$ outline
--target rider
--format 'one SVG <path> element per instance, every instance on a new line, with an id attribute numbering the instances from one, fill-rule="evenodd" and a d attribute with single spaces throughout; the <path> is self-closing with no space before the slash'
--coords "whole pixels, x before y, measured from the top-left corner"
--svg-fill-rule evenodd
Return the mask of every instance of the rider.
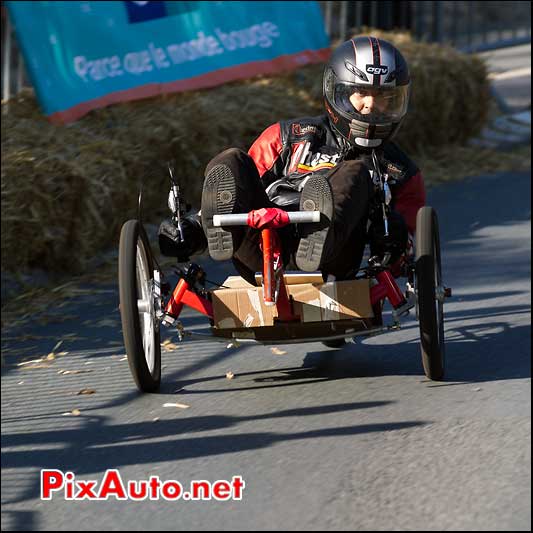
<path id="1" fill-rule="evenodd" d="M 285 227 L 279 230 L 285 267 L 309 271 L 321 270 L 325 280 L 331 274 L 337 279 L 351 279 L 359 267 L 366 243 L 370 243 L 370 253 L 382 259 L 389 253 L 389 264 L 398 266 L 408 246 L 408 233 L 414 235 L 417 210 L 425 204 L 424 182 L 419 169 L 392 141 L 407 111 L 410 92 L 410 78 L 407 64 L 403 56 L 391 43 L 379 38 L 363 36 L 350 39 L 336 49 L 324 69 L 323 92 L 326 115 L 279 121 L 266 129 L 254 142 L 247 153 L 233 147 L 218 155 L 207 165 L 200 213 L 185 218 L 182 223 L 182 237 L 170 220 L 163 221 L 158 232 L 161 252 L 184 261 L 208 247 L 211 257 L 216 260 L 232 259 L 239 273 L 248 281 L 255 285 L 254 273 L 261 270 L 262 257 L 259 245 L 259 231 L 248 227 L 219 228 L 213 226 L 213 214 L 242 213 L 265 207 L 280 207 L 286 210 L 320 210 L 323 216 L 320 223 Z M 379 183 L 377 171 L 386 176 L 392 197 L 386 238 L 382 210 L 373 207 Z"/>

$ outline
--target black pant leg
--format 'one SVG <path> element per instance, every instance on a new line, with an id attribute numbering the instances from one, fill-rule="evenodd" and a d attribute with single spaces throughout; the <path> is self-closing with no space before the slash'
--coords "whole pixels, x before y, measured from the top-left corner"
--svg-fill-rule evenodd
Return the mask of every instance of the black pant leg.
<path id="1" fill-rule="evenodd" d="M 267 207 L 275 207 L 266 194 L 254 160 L 245 152 L 236 148 L 229 148 L 216 156 L 208 163 L 205 173 L 206 177 L 215 165 L 224 165 L 229 167 L 236 181 L 237 197 L 234 212 L 246 213 L 252 210 Z M 260 249 L 260 231 L 244 226 L 231 228 L 234 246 L 233 263 L 240 275 L 250 283 L 255 284 L 254 273 L 262 270 L 262 253 Z"/>
<path id="2" fill-rule="evenodd" d="M 327 237 L 324 255 L 321 268 L 324 273 L 335 275 L 338 279 L 343 279 L 349 276 L 359 268 L 363 255 L 366 242 L 366 229 L 368 218 L 370 202 L 373 194 L 373 184 L 367 166 L 360 160 L 342 161 L 328 176 L 332 191 L 335 210 L 333 222 Z"/>
<path id="3" fill-rule="evenodd" d="M 214 166 L 222 164 L 229 167 L 236 181 L 237 195 L 236 209 L 240 209 L 244 212 L 265 207 L 269 207 L 272 205 L 266 194 L 255 163 L 251 157 L 244 151 L 236 148 L 231 148 L 222 152 L 213 158 L 208 164 L 206 168 L 205 175 L 209 173 Z"/>

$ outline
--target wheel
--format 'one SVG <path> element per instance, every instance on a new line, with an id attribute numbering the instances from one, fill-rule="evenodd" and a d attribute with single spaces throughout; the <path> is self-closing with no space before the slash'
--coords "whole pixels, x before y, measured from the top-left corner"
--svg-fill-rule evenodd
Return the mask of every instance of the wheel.
<path id="1" fill-rule="evenodd" d="M 425 374 L 430 380 L 441 380 L 444 376 L 444 359 L 445 355 L 443 301 L 444 297 L 444 288 L 442 284 L 440 245 L 437 214 L 433 208 L 426 206 L 418 210 L 416 222 L 416 242 L 415 287 L 417 294 L 418 314 L 420 330 L 420 341 L 423 366 Z"/>
<path id="2" fill-rule="evenodd" d="M 130 369 L 137 386 L 142 392 L 154 392 L 159 389 L 161 378 L 161 352 L 159 322 L 155 314 L 153 284 L 153 264 L 150 246 L 143 228 L 137 220 L 129 220 L 123 226 L 121 231 L 119 249 L 119 283 L 120 309 L 124 342 Z"/>
<path id="3" fill-rule="evenodd" d="M 323 343 L 326 347 L 333 348 L 342 348 L 345 344 L 345 340 L 346 339 L 342 338 L 340 339 L 326 340 L 322 341 L 322 345 Z"/>

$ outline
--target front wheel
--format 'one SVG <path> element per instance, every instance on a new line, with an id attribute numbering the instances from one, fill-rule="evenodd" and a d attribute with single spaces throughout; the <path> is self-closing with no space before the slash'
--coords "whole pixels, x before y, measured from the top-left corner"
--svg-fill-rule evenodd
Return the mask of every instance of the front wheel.
<path id="1" fill-rule="evenodd" d="M 440 245 L 438 222 L 435 210 L 428 205 L 418 210 L 416 222 L 416 286 L 420 332 L 420 340 L 423 366 L 425 374 L 430 380 L 441 380 L 444 376 L 444 359 L 445 355 L 443 303 L 445 290 L 442 283 Z"/>
<path id="2" fill-rule="evenodd" d="M 120 308 L 124 342 L 130 369 L 137 386 L 142 392 L 155 392 L 160 388 L 161 374 L 161 352 L 159 323 L 155 313 L 154 282 L 153 284 L 154 272 L 150 246 L 143 228 L 137 220 L 129 220 L 123 226 L 121 231 L 119 249 L 119 284 Z"/>

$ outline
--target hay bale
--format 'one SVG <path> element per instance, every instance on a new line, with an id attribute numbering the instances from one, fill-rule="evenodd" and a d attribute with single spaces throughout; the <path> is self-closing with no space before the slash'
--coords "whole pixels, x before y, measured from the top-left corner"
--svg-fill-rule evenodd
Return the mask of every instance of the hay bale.
<path id="1" fill-rule="evenodd" d="M 51 125 L 42 117 L 32 94 L 27 91 L 9 102 L 9 109 L 2 122 L 2 269 L 21 270 L 36 267 L 54 271 L 83 271 L 86 261 L 97 252 L 117 243 L 120 227 L 125 220 L 136 216 L 138 190 L 141 180 L 145 182 L 143 200 L 148 220 L 165 214 L 168 185 L 167 160 L 176 159 L 176 174 L 182 183 L 189 201 L 198 206 L 205 166 L 216 153 L 231 146 L 248 147 L 263 128 L 283 115 L 318 113 L 302 90 L 273 79 L 258 78 L 209 90 L 179 94 L 123 104 L 95 111 L 73 124 L 66 126 Z"/>
<path id="2" fill-rule="evenodd" d="M 55 271 L 83 271 L 86 260 L 107 247 L 117 245 L 120 227 L 125 220 L 136 216 L 139 182 L 145 180 L 144 201 L 147 220 L 158 221 L 166 212 L 166 196 L 168 189 L 167 160 L 176 160 L 176 174 L 183 184 L 188 201 L 199 207 L 205 165 L 218 153 L 231 146 L 247 149 L 264 128 L 281 119 L 322 113 L 322 65 L 309 65 L 284 75 L 258 77 L 205 90 L 169 95 L 116 105 L 92 112 L 75 123 L 67 126 L 51 125 L 41 114 L 31 91 L 25 91 L 11 101 L 2 121 L 2 186 L 1 191 L 2 223 L 1 235 L 2 269 L 18 271 L 34 267 Z M 399 144 L 413 153 L 454 142 L 462 142 L 479 132 L 485 123 L 490 98 L 485 66 L 478 58 L 463 55 L 448 47 L 416 43 L 408 35 L 371 31 L 396 44 L 409 62 L 413 78 L 412 109 L 398 135 Z"/>

